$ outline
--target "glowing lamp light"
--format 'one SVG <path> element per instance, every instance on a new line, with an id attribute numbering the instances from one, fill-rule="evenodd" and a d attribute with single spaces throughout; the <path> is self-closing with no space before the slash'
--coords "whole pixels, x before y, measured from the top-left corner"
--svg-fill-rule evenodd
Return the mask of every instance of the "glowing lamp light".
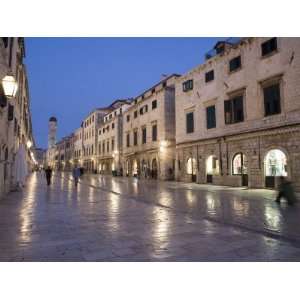
<path id="1" fill-rule="evenodd" d="M 12 75 L 8 74 L 2 79 L 2 83 L 5 96 L 9 98 L 11 98 L 15 97 L 18 87 L 18 85 L 15 79 Z"/>
<path id="2" fill-rule="evenodd" d="M 164 152 L 166 147 L 167 147 L 167 141 L 164 140 L 160 142 L 160 152 Z"/>
<path id="3" fill-rule="evenodd" d="M 32 145 L 32 143 L 29 139 L 27 142 L 27 148 L 30 149 Z"/>

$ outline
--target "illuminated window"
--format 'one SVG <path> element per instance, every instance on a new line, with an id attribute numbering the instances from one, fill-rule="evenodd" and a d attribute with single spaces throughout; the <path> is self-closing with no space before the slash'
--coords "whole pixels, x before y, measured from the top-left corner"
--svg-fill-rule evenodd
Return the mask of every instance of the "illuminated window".
<path id="1" fill-rule="evenodd" d="M 209 175 L 219 175 L 219 161 L 216 156 L 212 155 L 208 157 L 206 161 L 206 173 Z"/>
<path id="2" fill-rule="evenodd" d="M 187 160 L 186 171 L 188 175 L 195 175 L 196 173 L 197 166 L 196 165 L 196 159 L 194 158 L 190 158 Z"/>
<path id="3" fill-rule="evenodd" d="M 266 176 L 287 176 L 287 159 L 285 154 L 281 150 L 277 149 L 273 149 L 267 153 L 265 160 L 265 170 Z"/>
<path id="4" fill-rule="evenodd" d="M 237 153 L 234 157 L 232 163 L 232 174 L 235 175 L 247 174 L 247 160 L 246 156 L 242 153 Z"/>

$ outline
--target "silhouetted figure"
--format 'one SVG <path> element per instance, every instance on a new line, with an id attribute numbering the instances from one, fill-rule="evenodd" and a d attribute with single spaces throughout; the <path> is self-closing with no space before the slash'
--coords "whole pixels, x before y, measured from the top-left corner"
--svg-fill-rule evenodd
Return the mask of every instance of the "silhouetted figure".
<path id="1" fill-rule="evenodd" d="M 45 170 L 45 173 L 48 187 L 51 183 L 52 171 L 52 170 L 49 165 Z"/>
<path id="2" fill-rule="evenodd" d="M 75 186 L 76 188 L 78 185 L 79 178 L 81 175 L 80 168 L 76 167 L 75 166 L 72 172 L 73 178 L 74 178 Z"/>
<path id="3" fill-rule="evenodd" d="M 289 205 L 293 205 L 296 201 L 296 196 L 291 182 L 287 181 L 284 176 L 281 176 L 280 178 L 280 182 L 278 190 L 278 195 L 275 202 L 280 203 L 280 200 L 282 197 L 286 199 Z"/>

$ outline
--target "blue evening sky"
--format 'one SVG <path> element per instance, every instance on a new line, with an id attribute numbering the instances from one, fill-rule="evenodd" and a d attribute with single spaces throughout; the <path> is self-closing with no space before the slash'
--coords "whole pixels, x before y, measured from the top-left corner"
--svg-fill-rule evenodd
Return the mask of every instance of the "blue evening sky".
<path id="1" fill-rule="evenodd" d="M 37 147 L 47 147 L 48 120 L 51 115 L 56 116 L 58 120 L 58 126 L 57 139 L 67 135 L 80 126 L 82 119 L 94 108 L 108 105 L 117 98 L 123 98 L 134 97 L 158 82 L 163 74 L 177 73 L 182 74 L 204 61 L 204 54 L 214 46 L 218 38 L 26 38 L 26 62 L 28 74 L 34 135 Z"/>

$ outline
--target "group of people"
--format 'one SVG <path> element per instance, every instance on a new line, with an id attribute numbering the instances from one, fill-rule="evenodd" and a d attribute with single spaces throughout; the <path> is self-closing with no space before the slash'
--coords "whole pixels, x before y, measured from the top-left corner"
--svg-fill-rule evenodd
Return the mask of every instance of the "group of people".
<path id="1" fill-rule="evenodd" d="M 84 172 L 83 168 L 81 168 L 77 166 L 75 166 L 72 171 L 72 175 L 74 180 L 75 186 L 76 188 L 78 185 L 78 184 L 80 176 L 82 176 Z M 45 175 L 48 187 L 51 183 L 52 175 L 53 172 L 50 166 L 47 166 L 45 169 Z"/>

